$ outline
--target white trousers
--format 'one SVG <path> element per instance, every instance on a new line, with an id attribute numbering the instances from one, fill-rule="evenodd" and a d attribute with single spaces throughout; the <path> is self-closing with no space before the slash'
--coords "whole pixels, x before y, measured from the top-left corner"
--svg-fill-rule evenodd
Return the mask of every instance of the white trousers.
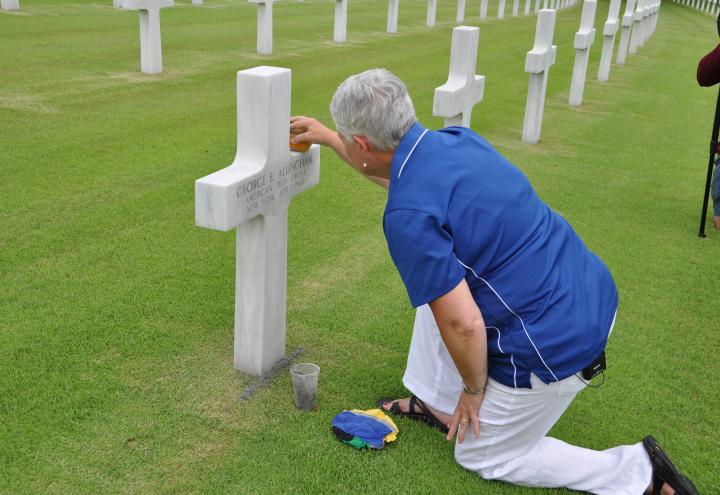
<path id="1" fill-rule="evenodd" d="M 464 443 L 455 445 L 455 458 L 460 465 L 486 479 L 495 479 L 526 486 L 556 488 L 562 487 L 602 495 L 642 495 L 650 483 L 652 472 L 651 463 L 641 443 L 598 451 L 577 447 L 547 436 L 548 432 L 561 416 L 578 392 L 585 388 L 585 383 L 575 376 L 547 384 L 531 374 L 531 389 L 511 388 L 489 379 L 484 400 L 480 410 L 480 436 L 477 440 L 471 430 L 466 433 Z M 406 370 L 403 380 L 405 387 L 431 407 L 452 415 L 462 388 L 462 380 L 443 342 L 429 306 L 425 305 L 417 309 L 416 317 Z"/>

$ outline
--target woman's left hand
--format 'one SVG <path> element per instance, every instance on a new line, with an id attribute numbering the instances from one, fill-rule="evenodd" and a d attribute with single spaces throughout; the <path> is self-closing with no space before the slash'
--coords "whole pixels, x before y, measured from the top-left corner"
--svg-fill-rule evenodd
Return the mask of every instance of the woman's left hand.
<path id="1" fill-rule="evenodd" d="M 475 438 L 479 438 L 480 432 L 479 413 L 481 405 L 484 399 L 484 393 L 479 395 L 471 395 L 461 392 L 456 408 L 449 426 L 449 431 L 447 437 L 447 441 L 452 441 L 457 434 L 458 443 L 463 443 L 467 429 L 471 425 Z"/>

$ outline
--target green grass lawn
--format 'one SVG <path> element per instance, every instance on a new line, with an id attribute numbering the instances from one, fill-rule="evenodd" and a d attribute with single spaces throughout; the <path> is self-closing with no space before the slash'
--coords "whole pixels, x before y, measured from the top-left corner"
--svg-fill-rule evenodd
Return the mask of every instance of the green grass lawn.
<path id="1" fill-rule="evenodd" d="M 19 13 L 0 13 L 0 493 L 413 493 L 563 494 L 484 481 L 454 464 L 451 444 L 421 425 L 401 420 L 399 442 L 380 452 L 358 452 L 335 441 L 328 421 L 343 408 L 370 407 L 379 395 L 403 394 L 401 380 L 414 314 L 385 246 L 380 224 L 385 192 L 356 174 L 323 149 L 320 185 L 293 200 L 289 221 L 288 349 L 305 348 L 302 358 L 322 366 L 317 413 L 296 412 L 286 372 L 246 403 L 236 399 L 253 379 L 232 370 L 235 235 L 194 227 L 194 180 L 229 164 L 235 155 L 235 71 L 258 65 L 274 65 L 293 69 L 293 112 L 329 120 L 328 103 L 337 85 L 348 75 L 377 65 L 392 70 L 408 83 L 421 122 L 436 129 L 443 121 L 431 116 L 433 89 L 446 81 L 455 2 L 440 1 L 436 28 L 425 29 L 425 1 L 401 1 L 398 35 L 385 34 L 387 3 L 379 0 L 350 1 L 347 45 L 332 44 L 333 2 L 316 0 L 275 4 L 275 56 L 255 55 L 255 6 L 240 1 L 209 0 L 200 8 L 183 1 L 161 13 L 165 74 L 151 77 L 139 74 L 138 13 L 112 9 L 111 2 L 22 0 Z M 622 296 L 618 321 L 609 345 L 607 378 L 603 387 L 582 392 L 552 432 L 562 440 L 596 449 L 637 442 L 648 433 L 656 435 L 704 494 L 720 493 L 720 436 L 718 432 L 720 235 L 712 229 L 705 241 L 696 237 L 716 90 L 699 88 L 694 79 L 697 60 L 717 43 L 714 19 L 668 1 L 663 3 L 656 33 L 624 66 L 613 65 L 609 83 L 596 82 L 602 34 L 593 46 L 583 107 L 569 109 L 567 100 L 581 5 L 559 12 L 555 36 L 559 62 L 551 69 L 541 143 L 530 147 L 519 142 L 529 75 L 523 72 L 525 54 L 533 45 L 535 17 L 496 18 L 496 2 L 491 2 L 488 20 L 479 21 L 479 2 L 469 2 L 466 24 L 481 26 L 477 72 L 486 76 L 485 101 L 475 107 L 472 125 L 527 174 L 543 199 L 565 216 L 612 270 Z M 609 2 L 601 1 L 595 25 L 601 34 Z"/>

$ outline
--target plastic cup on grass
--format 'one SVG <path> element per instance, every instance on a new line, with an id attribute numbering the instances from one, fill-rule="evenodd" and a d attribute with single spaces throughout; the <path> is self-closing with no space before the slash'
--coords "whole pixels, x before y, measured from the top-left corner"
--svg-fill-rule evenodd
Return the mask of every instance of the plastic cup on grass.
<path id="1" fill-rule="evenodd" d="M 316 409 L 316 399 L 319 371 L 320 367 L 312 363 L 301 363 L 291 366 L 290 373 L 292 378 L 295 404 L 298 409 L 306 411 L 312 411 Z"/>

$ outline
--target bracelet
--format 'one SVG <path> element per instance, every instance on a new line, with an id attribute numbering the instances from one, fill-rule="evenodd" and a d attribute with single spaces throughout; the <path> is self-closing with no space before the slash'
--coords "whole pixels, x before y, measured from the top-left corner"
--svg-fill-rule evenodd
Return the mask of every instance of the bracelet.
<path id="1" fill-rule="evenodd" d="M 472 389 L 463 383 L 463 393 L 468 394 L 466 395 L 476 396 L 483 395 L 486 387 L 484 386 L 477 389 Z"/>

